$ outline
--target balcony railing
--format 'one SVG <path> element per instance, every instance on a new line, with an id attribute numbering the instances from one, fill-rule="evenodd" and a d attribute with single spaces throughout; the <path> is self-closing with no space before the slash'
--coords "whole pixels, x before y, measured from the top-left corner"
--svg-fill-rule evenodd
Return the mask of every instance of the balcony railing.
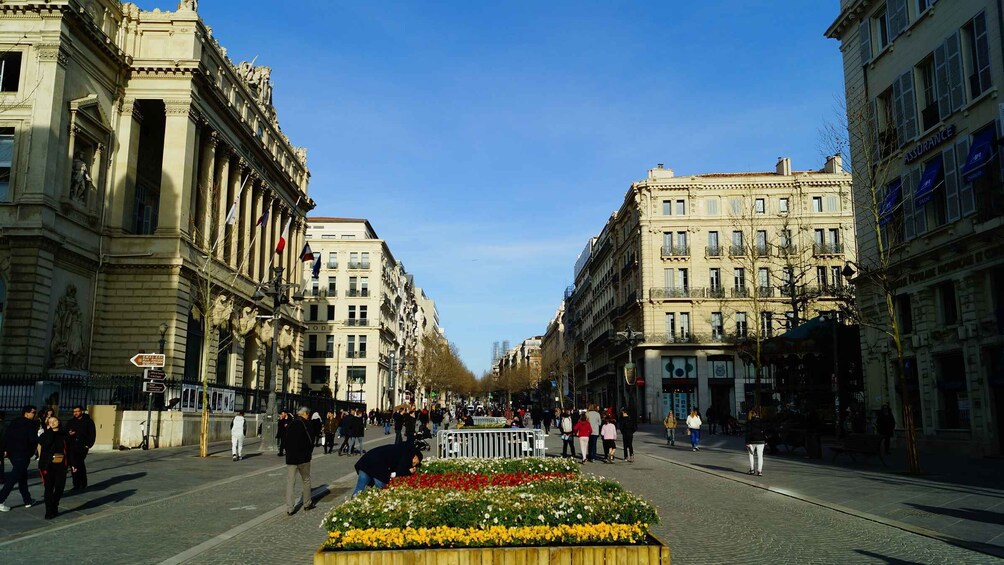
<path id="1" fill-rule="evenodd" d="M 744 256 L 745 250 L 743 245 L 729 245 L 729 257 L 737 257 Z"/>
<path id="2" fill-rule="evenodd" d="M 721 246 L 706 246 L 706 257 L 721 257 L 723 253 L 723 250 Z"/>
<path id="3" fill-rule="evenodd" d="M 662 257 L 690 257 L 690 249 L 689 245 L 671 245 L 671 246 L 662 246 Z"/>
<path id="4" fill-rule="evenodd" d="M 844 253 L 844 247 L 842 243 L 813 243 L 813 255 L 840 255 Z"/>
<path id="5" fill-rule="evenodd" d="M 304 358 L 311 359 L 328 359 L 334 357 L 334 350 L 306 350 L 304 353 Z"/>
<path id="6" fill-rule="evenodd" d="M 783 257 L 788 256 L 795 255 L 797 252 L 797 245 L 788 243 L 778 246 L 778 255 Z"/>
<path id="7" fill-rule="evenodd" d="M 765 245 L 757 245 L 755 249 L 756 253 L 758 257 L 767 257 L 770 255 L 769 251 L 769 247 Z"/>
<path id="8" fill-rule="evenodd" d="M 691 297 L 691 289 L 686 287 L 658 287 L 650 289 L 650 298 L 655 299 L 680 298 L 687 298 Z"/>
<path id="9" fill-rule="evenodd" d="M 350 318 L 345 321 L 346 325 L 351 326 L 368 326 L 368 318 Z"/>
<path id="10" fill-rule="evenodd" d="M 337 261 L 335 262 L 331 262 L 327 263 L 327 269 L 337 269 L 338 267 L 338 263 Z"/>
<path id="11" fill-rule="evenodd" d="M 346 296 L 351 297 L 369 297 L 369 289 L 350 289 L 346 292 Z"/>
<path id="12" fill-rule="evenodd" d="M 725 298 L 725 289 L 721 287 L 712 287 L 707 290 L 707 298 Z"/>
<path id="13" fill-rule="evenodd" d="M 366 358 L 366 350 L 348 350 L 346 356 L 347 358 L 352 359 L 361 359 Z"/>
<path id="14" fill-rule="evenodd" d="M 750 293 L 749 288 L 743 287 L 741 288 L 734 288 L 730 289 L 730 296 L 733 298 L 750 298 Z"/>
<path id="15" fill-rule="evenodd" d="M 367 262 L 348 262 L 348 269 L 369 269 L 371 264 Z"/>
<path id="16" fill-rule="evenodd" d="M 760 286 L 756 288 L 756 293 L 757 297 L 762 298 L 766 298 L 773 297 L 775 293 L 775 289 L 773 287 L 765 286 Z"/>
<path id="17" fill-rule="evenodd" d="M 666 343 L 670 344 L 675 343 L 680 344 L 695 343 L 699 343 L 699 337 L 696 335 L 688 331 L 679 330 L 674 334 L 658 334 L 646 335 L 646 341 L 650 343 Z"/>

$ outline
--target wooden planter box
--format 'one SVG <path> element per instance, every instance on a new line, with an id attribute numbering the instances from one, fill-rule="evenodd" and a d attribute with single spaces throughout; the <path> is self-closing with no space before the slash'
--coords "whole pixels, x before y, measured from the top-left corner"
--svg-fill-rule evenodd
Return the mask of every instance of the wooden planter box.
<path id="1" fill-rule="evenodd" d="M 314 565 L 629 565 L 671 565 L 671 550 L 657 538 L 649 534 L 648 543 L 628 546 L 578 546 L 427 549 L 376 550 L 356 551 L 318 551 L 314 557 Z"/>

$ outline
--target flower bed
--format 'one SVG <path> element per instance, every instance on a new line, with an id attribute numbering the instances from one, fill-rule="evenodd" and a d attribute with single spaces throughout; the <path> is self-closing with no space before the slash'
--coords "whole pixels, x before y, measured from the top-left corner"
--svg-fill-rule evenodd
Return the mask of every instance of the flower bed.
<path id="1" fill-rule="evenodd" d="M 425 473 L 407 477 L 399 477 L 392 480 L 388 486 L 392 488 L 443 488 L 457 490 L 478 490 L 488 487 L 512 487 L 534 482 L 555 479 L 571 479 L 575 477 L 576 473 L 522 473 L 476 474 L 455 472 L 457 473 L 431 474 Z"/>
<path id="2" fill-rule="evenodd" d="M 425 474 L 467 473 L 486 474 L 513 473 L 579 473 L 581 467 L 574 459 L 554 458 L 545 459 L 535 458 L 524 458 L 522 459 L 441 459 L 424 462 L 418 469 L 416 473 Z"/>

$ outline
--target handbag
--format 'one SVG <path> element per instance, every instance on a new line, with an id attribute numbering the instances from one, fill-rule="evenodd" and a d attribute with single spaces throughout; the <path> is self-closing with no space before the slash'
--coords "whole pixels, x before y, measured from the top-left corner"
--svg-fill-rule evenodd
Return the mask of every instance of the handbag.
<path id="1" fill-rule="evenodd" d="M 687 435 L 690 436 L 691 434 L 691 429 L 689 428 L 687 428 Z"/>
<path id="2" fill-rule="evenodd" d="M 63 453 L 54 453 L 52 456 L 52 461 L 50 461 L 54 464 L 63 464 L 65 459 L 65 454 Z"/>

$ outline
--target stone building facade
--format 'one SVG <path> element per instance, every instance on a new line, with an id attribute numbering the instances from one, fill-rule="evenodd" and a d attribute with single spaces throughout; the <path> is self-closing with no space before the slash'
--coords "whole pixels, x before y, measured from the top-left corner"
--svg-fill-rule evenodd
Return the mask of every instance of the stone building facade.
<path id="1" fill-rule="evenodd" d="M 314 266 L 307 264 L 303 279 L 311 281 L 305 286 L 304 321 L 307 329 L 303 343 L 305 384 L 315 391 L 327 387 L 336 399 L 365 403 L 367 407 L 383 410 L 405 401 L 418 401 L 424 398 L 422 392 L 408 386 L 410 370 L 407 360 L 416 358 L 421 346 L 421 336 L 429 332 L 441 335 L 435 304 L 394 256 L 386 242 L 379 238 L 366 219 L 311 217 L 308 221 L 307 240 L 318 263 Z"/>
<path id="2" fill-rule="evenodd" d="M 993 0 L 889 1 L 841 0 L 840 13 L 825 34 L 839 41 L 843 59 L 851 150 L 857 199 L 877 199 L 879 209 L 858 207 L 856 222 L 859 235 L 859 297 L 862 314 L 876 322 L 861 329 L 867 403 L 872 411 L 889 402 L 897 415 L 902 414 L 903 389 L 897 381 L 897 351 L 884 286 L 893 300 L 904 356 L 903 371 L 921 448 L 951 448 L 973 453 L 1000 454 L 1004 443 L 1004 163 L 999 156 L 1004 110 L 998 95 L 1004 80 L 1001 3 Z M 878 171 L 869 177 L 856 171 Z M 884 273 L 890 284 L 879 284 Z"/>
<path id="3" fill-rule="evenodd" d="M 850 176 L 842 170 L 840 157 L 833 157 L 819 170 L 792 171 L 789 159 L 781 158 L 774 171 L 677 176 L 660 165 L 628 190 L 622 205 L 580 255 L 575 268 L 575 286 L 565 292 L 565 347 L 572 362 L 577 404 L 596 402 L 606 406 L 637 405 L 640 417 L 661 418 L 671 409 L 681 416 L 693 405 L 705 412 L 709 406 L 739 418 L 753 402 L 753 376 L 747 344 L 780 333 L 822 312 L 840 310 L 846 294 L 840 273 L 845 261 L 854 259 L 853 205 L 850 196 Z M 625 378 L 625 365 L 633 361 L 638 380 L 632 387 Z M 770 398 L 772 385 L 767 374 L 760 389 Z"/>
<path id="4" fill-rule="evenodd" d="M 107 0 L 56 0 L 43 3 L 13 0 L 0 5 L 0 195 L 0 373 L 136 373 L 128 359 L 137 352 L 157 351 L 163 326 L 169 376 L 195 382 L 206 370 L 210 383 L 258 387 L 259 366 L 270 335 L 278 332 L 284 353 L 293 353 L 302 331 L 299 313 L 291 306 L 283 307 L 280 332 L 261 325 L 253 293 L 270 275 L 270 267 L 282 266 L 291 273 L 305 232 L 305 213 L 314 206 L 307 194 L 309 174 L 304 149 L 293 146 L 280 128 L 271 98 L 270 68 L 232 61 L 197 13 L 195 0 L 182 0 L 175 11 L 141 11 L 133 4 Z M 289 388 L 298 389 L 299 373 L 293 362 Z M 284 254 L 273 253 L 286 227 Z M 199 290 L 209 278 L 209 294 Z"/>

